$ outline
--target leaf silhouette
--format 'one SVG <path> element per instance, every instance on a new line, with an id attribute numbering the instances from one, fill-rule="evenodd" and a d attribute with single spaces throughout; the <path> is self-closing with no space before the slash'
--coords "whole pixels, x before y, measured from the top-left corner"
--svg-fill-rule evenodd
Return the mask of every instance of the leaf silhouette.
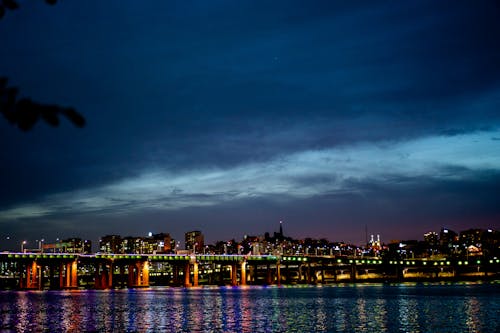
<path id="1" fill-rule="evenodd" d="M 85 118 L 81 115 L 73 108 L 66 108 L 55 105 L 48 105 L 35 102 L 28 98 L 23 98 L 17 101 L 15 100 L 18 93 L 18 89 L 13 87 L 8 87 L 6 78 L 0 78 L 0 111 L 11 124 L 14 124 L 23 131 L 27 131 L 33 128 L 40 118 L 53 127 L 58 127 L 60 123 L 59 114 L 65 117 L 77 127 L 81 128 L 85 126 Z"/>
<path id="2" fill-rule="evenodd" d="M 14 0 L 0 0 L 0 20 L 5 14 L 7 9 L 8 10 L 14 10 L 19 9 L 20 5 L 19 7 L 18 1 Z M 55 5 L 57 2 L 57 0 L 45 0 L 45 3 L 51 5 Z"/>
<path id="3" fill-rule="evenodd" d="M 61 110 L 61 113 L 67 117 L 74 125 L 80 128 L 84 127 L 86 123 L 85 118 L 76 111 L 75 109 L 71 108 L 67 108 L 63 110 Z"/>

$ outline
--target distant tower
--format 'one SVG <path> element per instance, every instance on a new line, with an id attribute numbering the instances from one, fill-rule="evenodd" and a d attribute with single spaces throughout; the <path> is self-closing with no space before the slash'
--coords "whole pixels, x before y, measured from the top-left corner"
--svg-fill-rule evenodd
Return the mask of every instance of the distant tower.
<path id="1" fill-rule="evenodd" d="M 281 239 L 283 236 L 283 234 L 282 221 L 280 221 L 280 231 L 279 231 Z"/>

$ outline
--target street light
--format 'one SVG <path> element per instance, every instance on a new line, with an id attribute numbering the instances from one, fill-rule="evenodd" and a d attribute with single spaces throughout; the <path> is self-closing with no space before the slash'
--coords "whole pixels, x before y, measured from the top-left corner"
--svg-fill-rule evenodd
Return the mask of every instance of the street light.
<path id="1" fill-rule="evenodd" d="M 22 240 L 21 247 L 21 252 L 24 253 L 25 253 L 24 245 L 25 246 L 27 242 L 25 239 L 23 242 Z"/>

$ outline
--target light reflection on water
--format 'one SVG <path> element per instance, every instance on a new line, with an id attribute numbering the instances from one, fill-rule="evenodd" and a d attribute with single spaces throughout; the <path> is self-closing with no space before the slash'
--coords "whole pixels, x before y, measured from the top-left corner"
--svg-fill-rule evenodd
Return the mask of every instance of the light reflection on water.
<path id="1" fill-rule="evenodd" d="M 211 287 L 187 289 L 179 288 L 156 288 L 133 290 L 94 291 L 90 290 L 29 292 L 0 291 L 0 331 L 100 331 L 117 332 L 128 331 L 151 332 L 155 331 L 180 332 L 414 332 L 499 332 L 500 284 L 496 283 L 479 284 L 383 284 L 343 285 L 324 287 L 244 287 L 240 288 L 224 287 Z"/>

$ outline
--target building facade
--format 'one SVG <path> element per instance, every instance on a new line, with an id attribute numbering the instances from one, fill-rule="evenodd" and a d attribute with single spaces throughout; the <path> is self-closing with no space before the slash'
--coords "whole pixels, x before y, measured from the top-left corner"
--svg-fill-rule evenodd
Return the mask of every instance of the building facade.
<path id="1" fill-rule="evenodd" d="M 201 253 L 203 252 L 204 244 L 204 237 L 201 231 L 195 230 L 197 231 L 192 231 L 185 233 L 185 249 L 194 253 Z"/>

